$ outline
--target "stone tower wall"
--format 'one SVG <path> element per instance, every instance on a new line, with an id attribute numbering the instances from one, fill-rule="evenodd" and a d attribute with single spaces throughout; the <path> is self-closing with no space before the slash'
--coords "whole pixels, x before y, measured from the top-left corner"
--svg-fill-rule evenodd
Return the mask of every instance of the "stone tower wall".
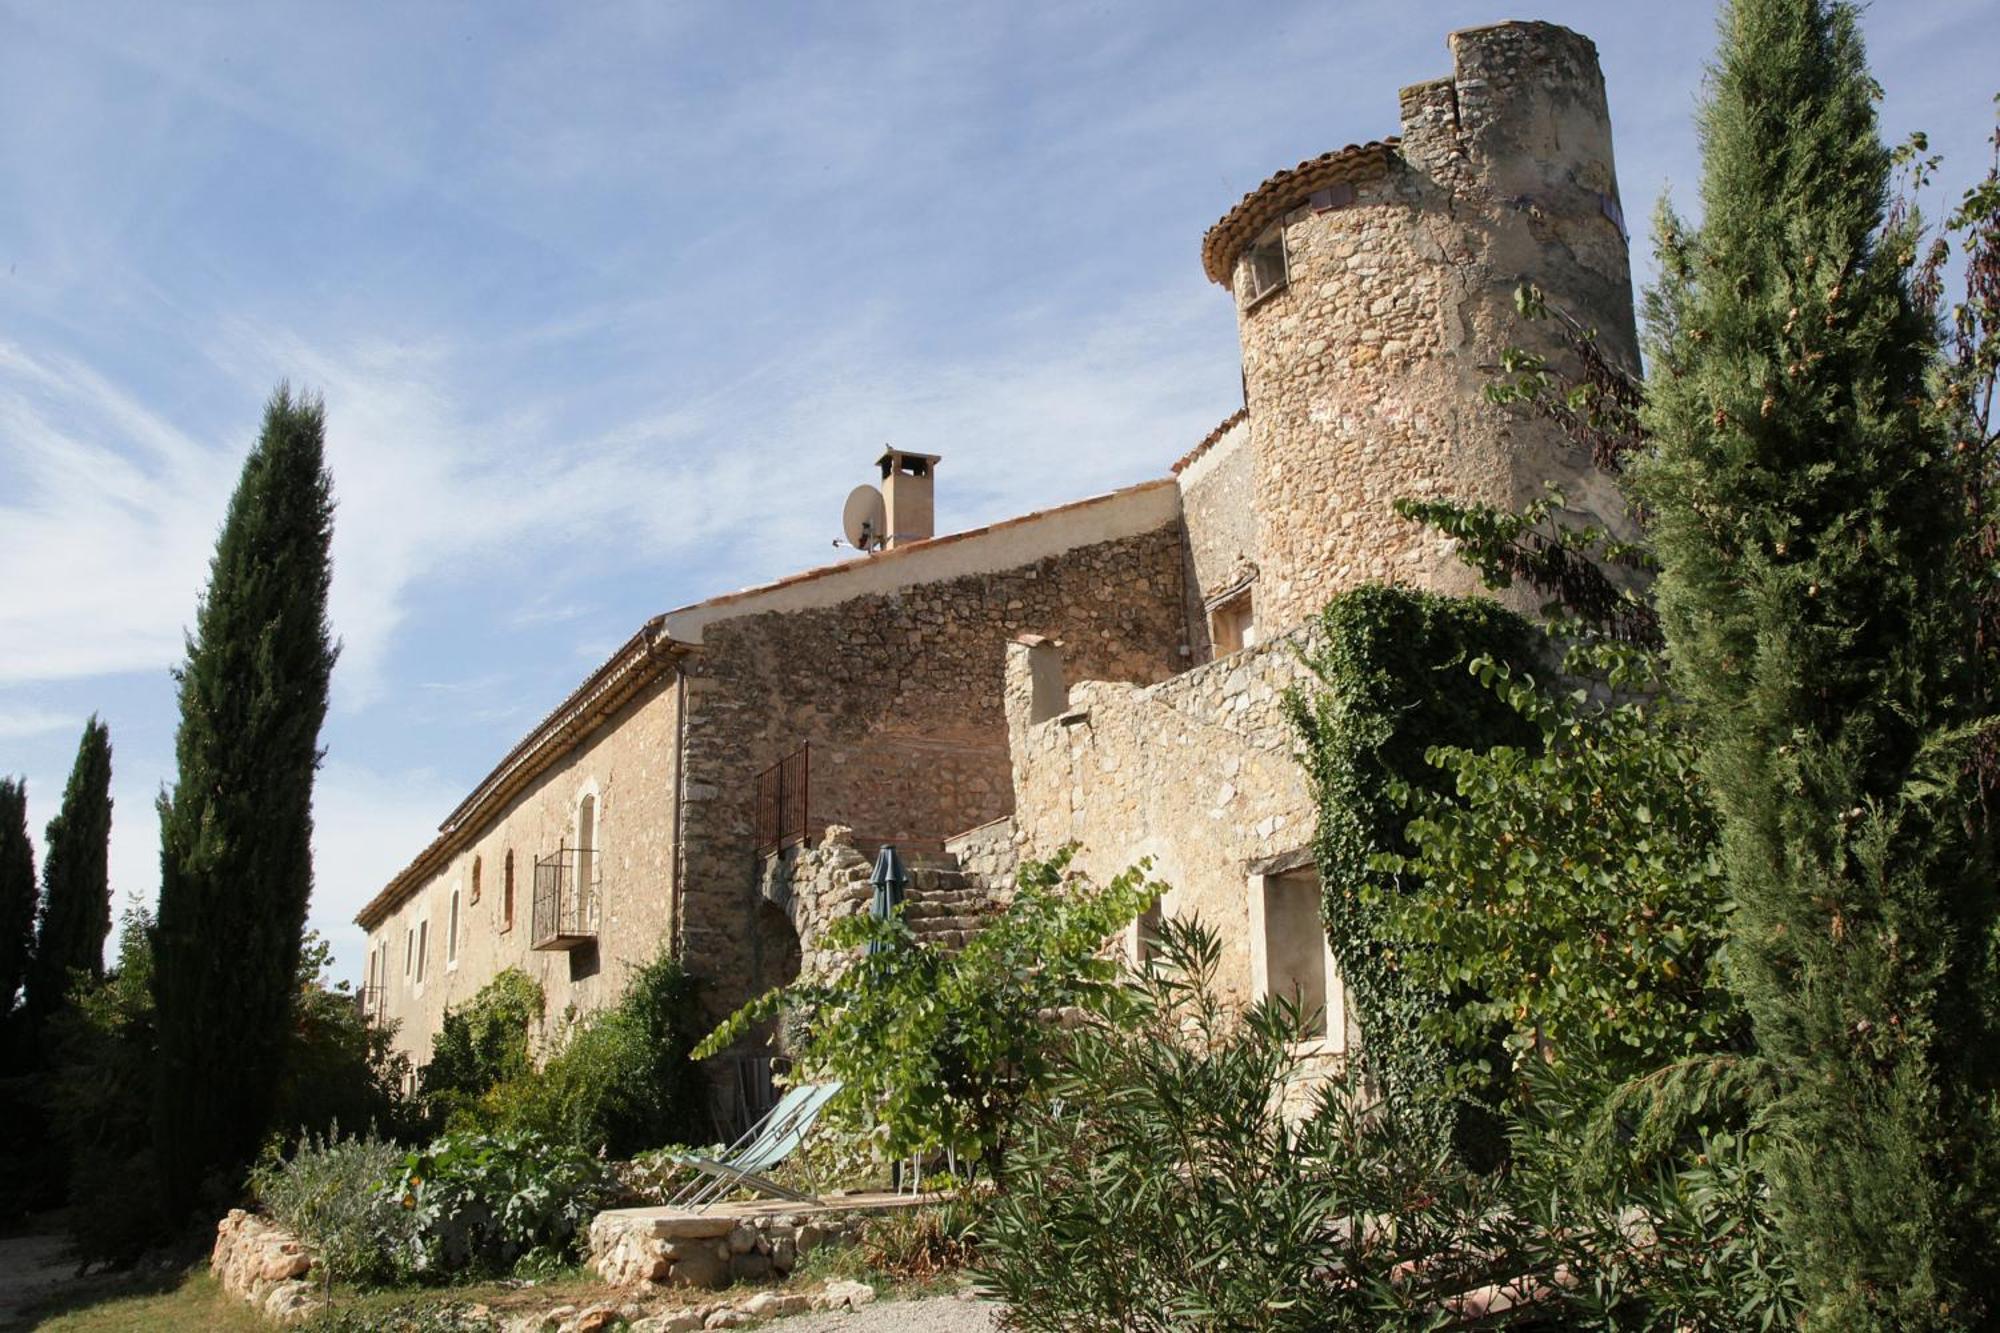
<path id="1" fill-rule="evenodd" d="M 1392 513 L 1396 498 L 1442 496 L 1513 506 L 1535 497 L 1553 480 L 1581 512 L 1615 520 L 1617 501 L 1583 454 L 1549 427 L 1487 403 L 1483 394 L 1507 345 L 1550 348 L 1552 333 L 1515 313 L 1515 289 L 1530 281 L 1599 334 L 1613 355 L 1636 362 L 1629 278 L 1601 74 L 1589 40 L 1551 24 L 1506 24 L 1452 35 L 1453 77 L 1404 90 L 1402 141 L 1347 149 L 1272 178 L 1217 226 L 1206 255 L 1213 277 L 1232 283 L 1237 299 L 1256 480 L 1259 632 L 1279 633 L 1303 623 L 1334 593 L 1363 582 L 1389 581 L 1465 593 L 1475 585 L 1443 540 Z M 1289 278 L 1283 288 L 1252 301 L 1241 255 L 1267 221 L 1283 228 Z"/>

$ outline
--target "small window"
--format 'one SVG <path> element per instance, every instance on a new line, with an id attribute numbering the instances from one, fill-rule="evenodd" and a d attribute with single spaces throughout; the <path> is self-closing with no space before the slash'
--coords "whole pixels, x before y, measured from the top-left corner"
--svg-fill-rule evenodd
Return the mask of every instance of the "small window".
<path id="1" fill-rule="evenodd" d="M 1257 998 L 1288 996 L 1298 1007 L 1304 1021 L 1305 1040 L 1347 1046 L 1345 990 L 1339 981 L 1323 923 L 1318 875 L 1312 869 L 1254 876 L 1251 881 L 1252 909 L 1253 980 Z"/>
<path id="2" fill-rule="evenodd" d="M 515 899 L 515 860 L 513 851 L 509 849 L 505 854 L 503 862 L 503 895 L 501 905 L 501 920 L 500 931 L 505 932 L 511 930 L 514 923 Z"/>
<path id="3" fill-rule="evenodd" d="M 415 979 L 418 984 L 422 984 L 425 978 L 428 943 L 428 919 L 420 922 L 417 928 L 416 947 L 416 964 Z"/>
<path id="4" fill-rule="evenodd" d="M 470 886 L 470 903 L 474 905 L 478 904 L 481 898 L 482 882 L 482 858 L 476 855 L 471 867 Z"/>
<path id="5" fill-rule="evenodd" d="M 1240 263 L 1241 301 L 1246 308 L 1258 303 L 1288 283 L 1288 262 L 1283 225 L 1279 224 L 1268 230 L 1245 253 Z"/>
<path id="6" fill-rule="evenodd" d="M 446 958 L 448 966 L 456 967 L 460 909 L 460 893 L 455 887 L 451 896 L 448 922 Z"/>
<path id="7" fill-rule="evenodd" d="M 1256 641 L 1252 589 L 1246 588 L 1216 605 L 1210 612 L 1210 632 L 1214 657 L 1221 657 L 1253 645 Z"/>
<path id="8" fill-rule="evenodd" d="M 405 938 L 405 965 L 404 974 L 406 979 L 410 978 L 413 972 L 415 952 L 415 933 L 413 928 L 406 927 Z"/>
<path id="9" fill-rule="evenodd" d="M 1161 920 L 1161 902 L 1156 898 L 1134 922 L 1132 928 L 1132 960 L 1135 966 L 1143 967 L 1158 955 L 1158 942 Z"/>

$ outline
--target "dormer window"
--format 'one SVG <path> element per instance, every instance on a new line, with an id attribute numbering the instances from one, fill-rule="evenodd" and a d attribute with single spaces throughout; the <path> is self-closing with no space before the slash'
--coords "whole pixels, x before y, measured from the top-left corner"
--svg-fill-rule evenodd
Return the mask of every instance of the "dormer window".
<path id="1" fill-rule="evenodd" d="M 1245 253 L 1239 263 L 1239 283 L 1242 293 L 1241 299 L 1245 309 L 1257 304 L 1287 284 L 1289 275 L 1283 223 L 1272 225 Z"/>

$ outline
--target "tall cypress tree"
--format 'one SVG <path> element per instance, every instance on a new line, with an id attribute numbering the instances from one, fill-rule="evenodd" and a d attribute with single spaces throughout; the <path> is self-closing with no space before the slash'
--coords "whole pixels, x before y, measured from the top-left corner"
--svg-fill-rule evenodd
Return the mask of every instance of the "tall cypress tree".
<path id="1" fill-rule="evenodd" d="M 15 998 L 25 980 L 31 959 L 37 900 L 33 848 L 28 835 L 25 783 L 18 779 L 0 779 L 0 1020 L 13 1010 Z"/>
<path id="2" fill-rule="evenodd" d="M 1695 703 L 1736 906 L 1732 972 L 1780 1091 L 1764 1112 L 1761 1154 L 1816 1328 L 1978 1327 L 1997 1315 L 1992 1098 L 2000 1062 L 1993 1023 L 1994 856 L 1976 812 L 1962 728 L 1982 709 L 1968 687 L 1966 597 L 1952 553 L 1966 531 L 1946 441 L 1927 428 L 1923 405 L 1937 338 L 1911 297 L 1903 264 L 1911 237 L 1883 230 L 1889 170 L 1852 6 L 1823 0 L 1736 0 L 1727 7 L 1702 122 L 1704 219 L 1696 231 L 1662 211 L 1659 286 L 1649 299 L 1649 425 L 1657 452 L 1636 472 L 1663 572 L 1656 592 L 1679 686 Z"/>
<path id="3" fill-rule="evenodd" d="M 253 1155 L 270 1113 L 294 998 L 303 924 L 311 891 L 311 795 L 335 651 L 327 621 L 333 500 L 323 457 L 324 405 L 281 388 L 272 397 L 226 516 L 179 680 L 178 782 L 161 797 L 162 883 L 157 920 L 154 981 L 161 1062 L 154 1130 L 167 1217 L 184 1217 L 212 1178 L 228 1188 Z"/>
<path id="4" fill-rule="evenodd" d="M 81 971 L 96 980 L 104 977 L 103 950 L 111 925 L 108 852 L 112 813 L 110 786 L 112 756 L 108 728 L 93 714 L 84 729 L 58 814 L 46 827 L 42 901 L 33 959 L 27 981 L 27 1008 L 38 1018 L 54 1013 L 67 1000 L 74 973 Z"/>

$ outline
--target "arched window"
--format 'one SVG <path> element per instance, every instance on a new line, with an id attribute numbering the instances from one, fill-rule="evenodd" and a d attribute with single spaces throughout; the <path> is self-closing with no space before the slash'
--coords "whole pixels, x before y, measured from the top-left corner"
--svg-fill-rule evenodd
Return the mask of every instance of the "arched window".
<path id="1" fill-rule="evenodd" d="M 475 905 L 481 900 L 482 882 L 482 858 L 476 855 L 472 864 L 470 880 L 470 903 Z"/>
<path id="2" fill-rule="evenodd" d="M 511 930 L 514 919 L 515 895 L 515 862 L 513 849 L 509 848 L 505 853 L 503 863 L 503 895 L 501 907 L 501 932 Z"/>
<path id="3" fill-rule="evenodd" d="M 460 893 L 455 887 L 450 896 L 446 949 L 446 959 L 448 967 L 456 967 L 457 955 L 460 913 Z"/>
<path id="4" fill-rule="evenodd" d="M 595 882 L 596 832 L 596 798 L 594 794 L 585 794 L 578 803 L 576 823 L 576 871 L 579 890 L 587 894 Z"/>

